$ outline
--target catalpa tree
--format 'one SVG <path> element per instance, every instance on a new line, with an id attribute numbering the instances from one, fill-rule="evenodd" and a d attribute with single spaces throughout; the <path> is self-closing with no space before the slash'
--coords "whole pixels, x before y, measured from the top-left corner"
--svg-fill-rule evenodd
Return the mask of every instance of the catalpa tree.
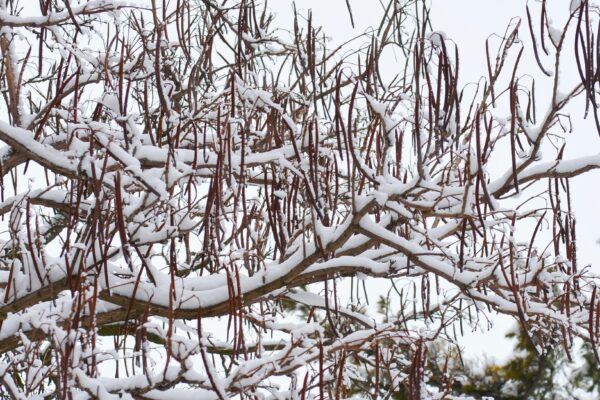
<path id="1" fill-rule="evenodd" d="M 380 24 L 349 42 L 334 46 L 309 12 L 294 11 L 294 20 L 276 22 L 265 0 L 155 0 L 135 3 L 116 0 L 0 0 L 1 89 L 0 124 L 1 227 L 0 242 L 0 394 L 14 398 L 193 399 L 459 398 L 456 376 L 431 373 L 428 362 L 431 342 L 455 343 L 465 325 L 477 326 L 498 313 L 515 316 L 529 344 L 539 353 L 562 348 L 569 356 L 576 339 L 588 343 L 597 357 L 600 324 L 600 302 L 593 273 L 577 264 L 575 219 L 568 180 L 600 166 L 600 157 L 563 158 L 564 150 L 578 121 L 568 118 L 573 105 L 585 104 L 588 120 L 598 123 L 599 39 L 597 10 L 585 1 L 562 5 L 563 25 L 551 22 L 545 1 L 530 4 L 502 35 L 482 39 L 484 76 L 476 85 L 460 86 L 461 52 L 445 34 L 432 30 L 428 5 L 419 0 L 391 0 L 383 3 Z M 564 63 L 574 61 L 578 74 L 574 83 L 558 80 Z M 537 63 L 541 77 L 535 81 L 521 71 L 525 60 Z M 350 3 L 340 2 L 340 18 L 355 23 Z M 381 303 L 385 316 L 373 312 L 377 293 L 386 293 Z M 535 99 L 536 84 L 552 95 Z"/>

